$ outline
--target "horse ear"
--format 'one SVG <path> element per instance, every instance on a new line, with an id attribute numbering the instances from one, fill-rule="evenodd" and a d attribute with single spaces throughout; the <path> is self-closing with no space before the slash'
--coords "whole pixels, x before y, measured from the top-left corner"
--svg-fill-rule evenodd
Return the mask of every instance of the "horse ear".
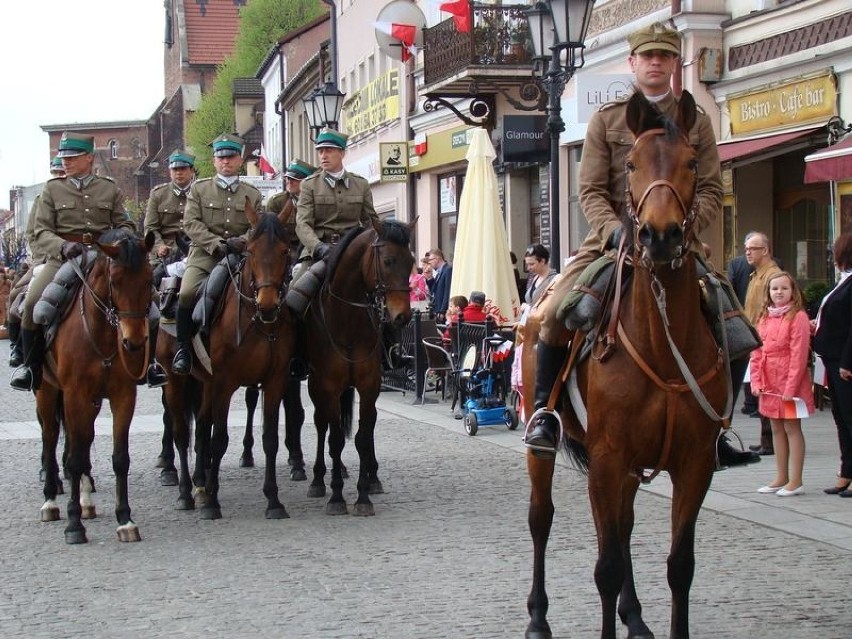
<path id="1" fill-rule="evenodd" d="M 697 108 L 693 95 L 688 91 L 684 90 L 678 103 L 678 110 L 676 120 L 679 128 L 684 134 L 688 134 L 694 125 L 697 119 Z"/>
<path id="2" fill-rule="evenodd" d="M 155 241 L 155 235 L 153 231 L 148 231 L 145 236 L 144 241 L 146 252 L 150 252 L 154 245 Z"/>
<path id="3" fill-rule="evenodd" d="M 245 210 L 246 216 L 251 226 L 254 227 L 257 225 L 258 217 L 257 212 L 254 206 L 249 197 L 250 196 L 245 196 Z"/>
<path id="4" fill-rule="evenodd" d="M 417 215 L 412 222 L 411 222 L 407 225 L 410 233 L 414 231 L 416 227 L 416 225 L 419 219 L 419 215 Z"/>
<path id="5" fill-rule="evenodd" d="M 628 101 L 626 109 L 626 119 L 628 126 L 637 138 L 643 132 L 648 130 L 662 127 L 662 116 L 658 109 L 652 104 L 651 104 L 640 90 L 636 89 Z"/>

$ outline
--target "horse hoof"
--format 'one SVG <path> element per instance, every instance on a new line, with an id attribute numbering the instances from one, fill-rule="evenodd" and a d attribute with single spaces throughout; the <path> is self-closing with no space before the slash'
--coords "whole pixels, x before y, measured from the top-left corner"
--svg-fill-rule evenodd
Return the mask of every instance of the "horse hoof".
<path id="1" fill-rule="evenodd" d="M 93 504 L 88 506 L 83 506 L 81 510 L 81 519 L 85 520 L 89 520 L 97 518 L 96 508 Z"/>
<path id="2" fill-rule="evenodd" d="M 344 515 L 348 514 L 348 510 L 345 501 L 341 501 L 339 502 L 328 502 L 325 510 L 326 514 L 334 516 L 339 515 Z"/>
<path id="3" fill-rule="evenodd" d="M 204 520 L 216 520 L 222 518 L 221 508 L 219 507 L 206 506 L 201 509 L 200 514 L 200 518 Z"/>
<path id="4" fill-rule="evenodd" d="M 311 484 L 309 487 L 307 495 L 310 498 L 318 498 L 326 496 L 326 489 L 324 485 L 319 485 L 321 486 Z"/>
<path id="5" fill-rule="evenodd" d="M 528 629 L 525 633 L 525 639 L 552 639 L 553 636 L 551 631 L 549 629 L 541 630 L 534 630 Z"/>
<path id="6" fill-rule="evenodd" d="M 286 510 L 284 506 L 279 506 L 281 507 L 269 508 L 266 510 L 265 515 L 266 519 L 287 519 L 290 517 Z"/>
<path id="7" fill-rule="evenodd" d="M 60 520 L 60 510 L 58 506 L 43 506 L 40 512 L 40 522 L 51 522 Z"/>
<path id="8" fill-rule="evenodd" d="M 141 541 L 141 536 L 138 527 L 132 522 L 120 526 L 116 529 L 117 537 L 120 542 L 137 542 Z"/>
<path id="9" fill-rule="evenodd" d="M 381 481 L 377 480 L 370 483 L 368 487 L 368 494 L 373 495 L 384 494 L 384 490 Z"/>
<path id="10" fill-rule="evenodd" d="M 65 533 L 65 538 L 66 544 L 72 545 L 77 544 L 83 544 L 88 542 L 86 535 L 85 530 L 74 530 L 70 531 L 66 530 Z"/>
<path id="11" fill-rule="evenodd" d="M 240 457 L 239 464 L 239 468 L 253 468 L 255 465 L 255 463 L 252 455 L 244 455 Z"/>
<path id="12" fill-rule="evenodd" d="M 291 481 L 297 482 L 306 481 L 307 477 L 306 473 L 304 469 L 291 469 L 290 473 L 290 477 Z"/>
<path id="13" fill-rule="evenodd" d="M 177 470 L 161 470 L 160 479 L 161 486 L 165 486 L 170 487 L 178 485 L 178 475 Z"/>
<path id="14" fill-rule="evenodd" d="M 195 501 L 191 498 L 179 498 L 176 502 L 175 509 L 181 511 L 189 511 L 195 509 Z"/>
<path id="15" fill-rule="evenodd" d="M 372 503 L 356 503 L 353 508 L 353 516 L 375 516 L 375 511 L 374 507 Z"/>

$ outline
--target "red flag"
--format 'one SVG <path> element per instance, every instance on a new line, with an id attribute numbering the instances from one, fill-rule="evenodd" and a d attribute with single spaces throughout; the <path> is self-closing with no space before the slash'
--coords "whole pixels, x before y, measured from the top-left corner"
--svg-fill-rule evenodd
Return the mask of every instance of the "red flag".
<path id="1" fill-rule="evenodd" d="M 468 0 L 454 0 L 450 2 L 445 2 L 440 5 L 440 10 L 452 14 L 455 25 L 459 32 L 471 32 L 470 5 Z"/>
<path id="2" fill-rule="evenodd" d="M 267 175 L 274 175 L 277 171 L 265 157 L 263 147 L 261 147 L 260 154 L 258 160 L 258 167 L 265 177 Z"/>
<path id="3" fill-rule="evenodd" d="M 413 25 L 392 23 L 391 28 L 391 37 L 398 39 L 402 44 L 401 58 L 404 63 L 411 58 L 416 52 L 414 45 L 416 34 L 416 27 Z"/>

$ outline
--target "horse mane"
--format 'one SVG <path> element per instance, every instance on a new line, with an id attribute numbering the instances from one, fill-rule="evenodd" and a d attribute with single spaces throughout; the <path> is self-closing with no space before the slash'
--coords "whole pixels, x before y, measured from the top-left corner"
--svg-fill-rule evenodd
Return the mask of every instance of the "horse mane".
<path id="1" fill-rule="evenodd" d="M 271 240 L 277 240 L 285 243 L 289 241 L 284 225 L 280 222 L 276 214 L 267 212 L 258 215 L 258 221 L 251 234 L 251 239 L 255 240 L 262 236 L 266 236 Z"/>
<path id="2" fill-rule="evenodd" d="M 380 240 L 387 241 L 400 246 L 407 247 L 410 245 L 410 230 L 407 224 L 394 220 L 385 220 L 380 223 L 378 234 Z M 358 226 L 348 231 L 334 248 L 329 257 L 328 262 L 328 279 L 333 277 L 341 257 L 345 252 L 348 246 L 362 233 L 369 229 Z"/>
<path id="3" fill-rule="evenodd" d="M 144 263 L 147 255 L 143 244 L 139 235 L 125 228 L 115 228 L 107 231 L 101 235 L 99 240 L 101 244 L 117 245 L 119 252 L 116 261 L 120 264 L 134 270 L 140 268 Z"/>

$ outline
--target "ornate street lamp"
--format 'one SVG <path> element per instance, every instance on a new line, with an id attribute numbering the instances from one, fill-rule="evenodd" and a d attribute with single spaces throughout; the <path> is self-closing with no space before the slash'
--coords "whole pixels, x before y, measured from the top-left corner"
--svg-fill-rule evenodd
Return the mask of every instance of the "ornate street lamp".
<path id="1" fill-rule="evenodd" d="M 546 112 L 548 116 L 547 127 L 550 137 L 550 206 L 551 264 L 557 271 L 561 271 L 559 199 L 559 135 L 565 130 L 564 121 L 561 116 L 561 97 L 567 83 L 584 63 L 584 43 L 591 16 L 594 0 L 549 0 L 538 2 L 526 12 L 530 27 L 530 33 L 534 51 L 534 59 L 542 62 L 542 75 L 541 82 L 548 97 Z"/>
<path id="2" fill-rule="evenodd" d="M 345 95 L 337 87 L 333 82 L 329 81 L 323 87 L 318 87 L 303 99 L 307 119 L 312 135 L 315 139 L 320 130 L 327 127 L 337 129 Z"/>

